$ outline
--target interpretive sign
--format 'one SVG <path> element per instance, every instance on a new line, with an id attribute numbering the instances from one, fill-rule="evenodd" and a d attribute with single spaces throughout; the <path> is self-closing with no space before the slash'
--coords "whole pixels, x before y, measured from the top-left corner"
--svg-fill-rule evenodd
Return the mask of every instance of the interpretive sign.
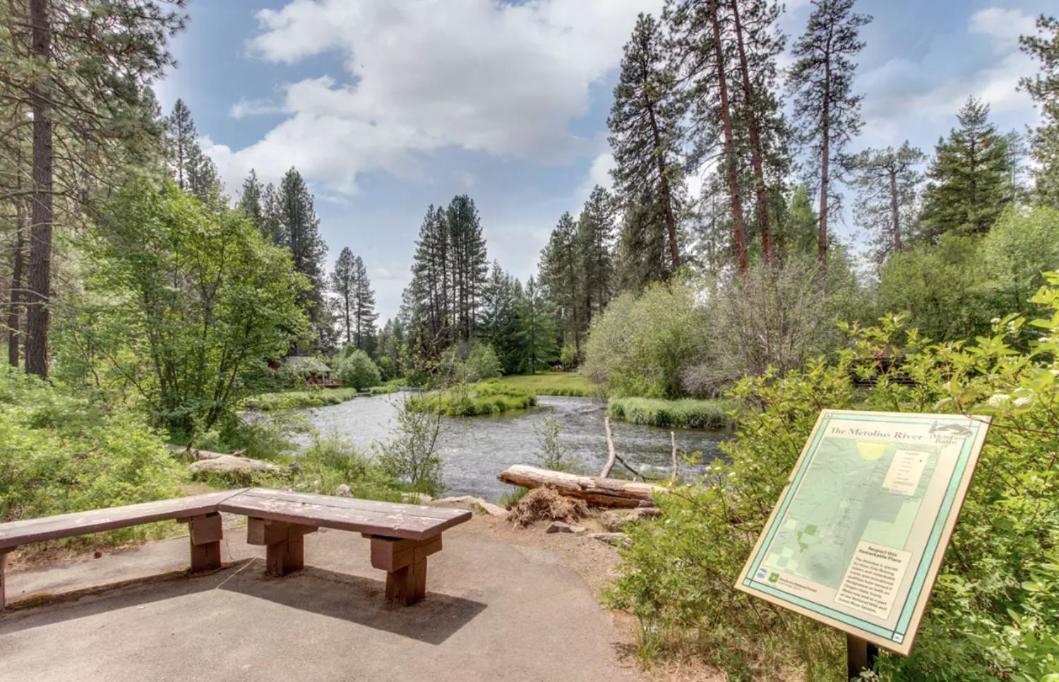
<path id="1" fill-rule="evenodd" d="M 821 415 L 735 587 L 825 623 L 863 640 L 908 655 L 974 470 L 989 424 L 989 418 L 934 414 L 906 414 L 825 410 Z"/>

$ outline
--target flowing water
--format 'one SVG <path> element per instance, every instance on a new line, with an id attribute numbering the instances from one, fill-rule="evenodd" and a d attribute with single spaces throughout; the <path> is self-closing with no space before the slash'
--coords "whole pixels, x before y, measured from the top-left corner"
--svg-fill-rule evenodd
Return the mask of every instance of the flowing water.
<path id="1" fill-rule="evenodd" d="M 444 419 L 438 449 L 443 460 L 443 478 L 447 495 L 469 494 L 495 500 L 512 488 L 495 477 L 512 464 L 537 464 L 540 456 L 540 440 L 538 432 L 543 421 L 550 418 L 558 424 L 560 443 L 579 471 L 598 473 L 606 461 L 607 451 L 604 427 L 605 404 L 590 398 L 541 396 L 537 408 L 505 415 Z M 384 442 L 391 436 L 401 394 L 359 398 L 336 405 L 307 410 L 302 413 L 322 435 L 336 435 L 365 450 L 375 441 Z M 612 421 L 612 432 L 617 452 L 630 466 L 648 477 L 664 478 L 672 471 L 670 430 Z M 718 457 L 718 443 L 728 436 L 724 431 L 677 430 L 675 434 L 679 453 L 701 452 L 703 463 Z M 680 462 L 681 474 L 686 475 L 698 469 Z M 626 477 L 619 463 L 612 475 Z"/>

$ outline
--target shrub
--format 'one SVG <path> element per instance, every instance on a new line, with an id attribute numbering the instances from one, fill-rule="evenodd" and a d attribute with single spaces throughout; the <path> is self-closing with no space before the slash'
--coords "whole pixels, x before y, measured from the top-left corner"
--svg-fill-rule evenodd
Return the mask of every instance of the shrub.
<path id="1" fill-rule="evenodd" d="M 676 398 L 683 394 L 680 377 L 682 371 L 700 358 L 705 350 L 705 312 L 696 302 L 695 292 L 684 282 L 651 285 L 638 299 L 629 292 L 616 297 L 593 323 L 586 346 L 583 372 L 590 381 L 603 385 L 608 392 L 615 395 L 634 395 L 663 398 Z"/>
<path id="2" fill-rule="evenodd" d="M 743 379 L 730 394 L 744 405 L 735 437 L 721 446 L 729 461 L 712 461 L 701 484 L 677 487 L 657 498 L 663 517 L 631 528 L 631 546 L 623 552 L 622 575 L 610 597 L 615 605 L 630 607 L 641 621 L 644 651 L 692 650 L 738 677 L 781 669 L 798 659 L 811 679 L 842 670 L 843 641 L 838 632 L 787 611 L 771 608 L 732 587 L 822 408 L 992 413 L 995 420 L 910 658 L 882 654 L 877 667 L 883 678 L 926 679 L 1040 678 L 1053 669 L 1059 655 L 1059 469 L 1059 274 L 1033 300 L 1049 308 L 1048 319 L 1033 323 L 1046 333 L 1023 354 L 1012 349 L 1024 333 L 1025 319 L 1011 316 L 997 322 L 991 334 L 972 343 L 935 345 L 903 327 L 901 318 L 884 319 L 877 328 L 850 328 L 852 344 L 830 361 L 813 360 L 803 369 Z M 886 350 L 903 354 L 903 365 L 883 367 L 876 361 Z M 870 384 L 868 390 L 854 387 L 854 378 Z"/>
<path id="3" fill-rule="evenodd" d="M 354 349 L 348 351 L 344 351 L 333 359 L 332 366 L 335 375 L 344 387 L 362 391 L 381 383 L 381 376 L 378 368 L 365 351 Z"/>
<path id="4" fill-rule="evenodd" d="M 733 403 L 723 400 L 705 400 L 689 399 L 671 400 L 632 398 L 611 398 L 608 402 L 608 414 L 613 418 L 636 424 L 668 428 L 711 429 L 729 428 L 733 423 L 732 411 L 736 408 Z"/>
<path id="5" fill-rule="evenodd" d="M 554 419 L 547 418 L 534 427 L 534 431 L 537 438 L 540 451 L 538 457 L 540 463 L 543 468 L 558 471 L 570 471 L 574 464 L 560 441 L 560 423 Z"/>
<path id="6" fill-rule="evenodd" d="M 457 370 L 457 379 L 462 382 L 472 383 L 501 376 L 501 362 L 492 346 L 488 344 L 474 344 Z"/>
<path id="7" fill-rule="evenodd" d="M 121 410 L 110 411 L 83 398 L 4 365 L 0 370 L 0 521 L 5 521 L 128 504 L 178 496 L 187 477 L 184 470 L 170 454 L 159 434 L 137 415 Z M 112 537 L 125 538 L 144 534 L 143 528 L 114 533 Z"/>
<path id="8" fill-rule="evenodd" d="M 443 421 L 440 413 L 412 409 L 410 398 L 404 400 L 399 407 L 394 437 L 388 442 L 377 447 L 377 458 L 383 472 L 391 478 L 407 484 L 413 491 L 435 496 L 443 492 L 442 461 L 437 449 Z"/>

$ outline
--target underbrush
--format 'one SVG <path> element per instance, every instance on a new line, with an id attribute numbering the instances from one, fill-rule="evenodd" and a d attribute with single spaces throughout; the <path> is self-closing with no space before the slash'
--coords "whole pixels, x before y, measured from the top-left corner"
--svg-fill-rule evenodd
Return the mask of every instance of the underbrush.
<path id="1" fill-rule="evenodd" d="M 724 400 L 708 400 L 686 399 L 671 400 L 643 398 L 611 398 L 608 403 L 608 415 L 614 419 L 626 421 L 634 424 L 670 428 L 709 429 L 731 428 L 734 420 L 732 416 L 735 406 L 732 402 Z"/>
<path id="2" fill-rule="evenodd" d="M 6 366 L 0 368 L 0 522 L 136 503 L 178 496 L 188 479 L 185 469 L 173 459 L 160 434 L 135 413 L 91 401 L 63 387 L 50 384 Z M 90 538 L 94 541 L 120 542 L 158 534 L 159 525 L 129 528 Z"/>
<path id="3" fill-rule="evenodd" d="M 527 391 L 504 386 L 500 384 L 489 381 L 475 384 L 463 385 L 442 391 L 438 391 L 412 396 L 407 400 L 407 405 L 410 410 L 418 412 L 426 412 L 455 417 L 463 417 L 500 414 L 511 411 L 527 409 L 537 404 L 536 395 Z"/>
<path id="4" fill-rule="evenodd" d="M 676 487 L 656 500 L 664 515 L 630 528 L 631 545 L 622 552 L 621 574 L 609 596 L 611 605 L 632 610 L 641 624 L 641 653 L 645 658 L 693 655 L 724 669 L 732 680 L 765 677 L 796 666 L 806 679 L 844 679 L 844 639 L 835 630 L 737 591 L 734 584 L 820 412 L 824 408 L 993 415 L 993 424 L 909 658 L 882 652 L 875 668 L 881 679 L 1048 679 L 1059 667 L 1059 357 L 1059 274 L 1033 300 L 1047 309 L 1046 318 L 1032 323 L 1013 315 L 996 322 L 992 335 L 972 342 L 934 345 L 904 327 L 900 317 L 883 319 L 878 328 L 850 329 L 851 344 L 834 358 L 817 360 L 782 376 L 774 372 L 742 380 L 729 395 L 743 405 L 735 437 L 720 445 L 726 459 L 713 461 L 699 483 Z M 868 361 L 886 356 L 903 358 L 899 368 Z M 1044 331 L 1028 333 L 1028 323 Z"/>

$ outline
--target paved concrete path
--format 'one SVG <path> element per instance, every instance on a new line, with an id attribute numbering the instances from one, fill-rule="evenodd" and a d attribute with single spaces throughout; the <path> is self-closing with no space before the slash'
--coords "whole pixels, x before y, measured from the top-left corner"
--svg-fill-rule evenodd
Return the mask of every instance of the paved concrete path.
<path id="1" fill-rule="evenodd" d="M 224 559 L 235 564 L 210 575 L 139 582 L 62 602 L 0 614 L 0 679 L 9 680 L 187 680 L 478 680 L 637 680 L 640 675 L 618 661 L 619 637 L 589 586 L 552 551 L 496 541 L 470 523 L 445 533 L 445 549 L 429 561 L 427 600 L 408 608 L 385 607 L 383 573 L 370 567 L 367 541 L 351 533 L 324 530 L 306 537 L 306 570 L 280 579 L 266 577 L 259 548 L 245 545 L 245 531 L 227 530 Z M 187 560 L 187 539 L 174 539 L 84 561 L 9 575 L 9 598 L 40 592 L 53 593 L 183 569 Z"/>

